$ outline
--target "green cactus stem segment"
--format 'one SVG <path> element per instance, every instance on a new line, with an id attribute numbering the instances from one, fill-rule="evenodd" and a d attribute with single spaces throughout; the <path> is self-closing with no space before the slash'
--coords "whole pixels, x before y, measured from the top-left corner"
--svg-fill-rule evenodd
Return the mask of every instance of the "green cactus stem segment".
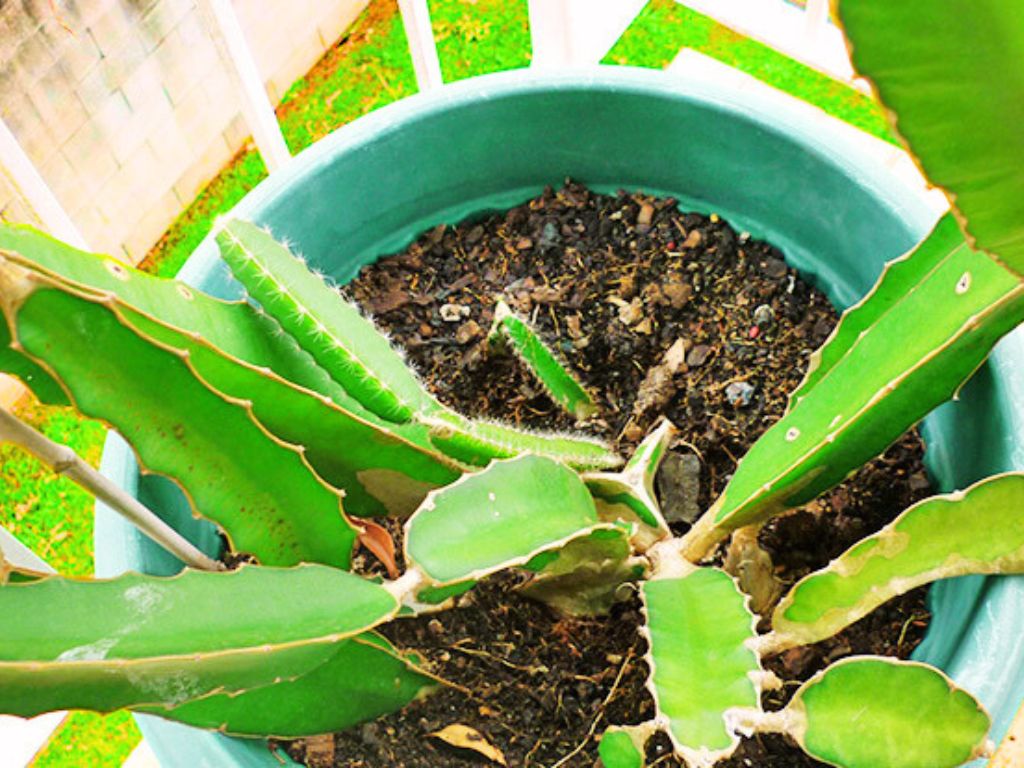
<path id="1" fill-rule="evenodd" d="M 973 246 L 996 257 L 1024 278 L 1024 176 L 1017 171 L 1024 163 L 1024 150 L 1017 127 L 1021 121 L 1024 90 L 1021 68 L 1024 34 L 1019 5 L 995 0 L 984 2 L 950 2 L 937 5 L 929 16 L 927 34 L 919 34 L 921 20 L 910 4 L 870 0 L 849 0 L 835 6 L 835 24 L 845 31 L 854 69 L 870 82 L 905 147 L 909 148 L 931 185 L 944 191 Z M 964 124 L 970 114 L 970 128 Z"/>
<path id="2" fill-rule="evenodd" d="M 562 547 L 571 540 L 607 526 L 599 521 L 593 500 L 576 473 L 554 460 L 534 455 L 494 462 L 481 472 L 466 475 L 456 483 L 431 493 L 406 524 L 405 554 L 407 563 L 414 564 L 425 576 L 428 584 L 439 586 L 477 579 L 501 569 L 524 564 L 541 552 Z"/>
<path id="3" fill-rule="evenodd" d="M 416 601 L 421 604 L 431 606 L 441 606 L 445 604 L 449 601 L 467 592 L 471 589 L 476 586 L 476 581 L 471 580 L 442 587 L 427 587 L 419 591 L 416 595 Z"/>
<path id="4" fill-rule="evenodd" d="M 147 705 L 170 707 L 215 691 L 237 692 L 304 675 L 332 658 L 340 642 L 394 616 L 399 602 L 384 588 L 343 571 L 324 566 L 308 565 L 290 569 L 245 566 L 234 572 L 186 571 L 172 578 L 127 574 L 112 580 L 82 581 L 53 576 L 24 584 L 9 584 L 0 588 L 0 613 L 4 618 L 4 631 L 0 636 L 0 710 L 26 717 L 57 709 L 76 708 L 110 711 L 123 707 Z"/>
<path id="5" fill-rule="evenodd" d="M 78 411 L 111 424 L 133 445 L 144 469 L 170 477 L 183 488 L 195 511 L 221 525 L 236 551 L 252 553 L 265 565 L 287 566 L 305 562 L 321 562 L 345 568 L 349 563 L 356 532 L 343 513 L 340 494 L 312 473 L 300 450 L 271 436 L 252 418 L 251 403 L 225 398 L 208 387 L 197 375 L 185 353 L 151 342 L 120 322 L 106 300 L 89 300 L 47 287 L 35 274 L 27 282 L 34 286 L 16 302 L 5 307 L 17 330 L 18 341 L 26 352 L 41 361 L 66 387 Z"/>
<path id="6" fill-rule="evenodd" d="M 52 405 L 71 405 L 67 395 L 59 383 L 43 367 L 19 350 L 8 318 L 0 315 L 0 370 L 15 377 L 28 387 L 41 402 Z M 5 294 L 16 294 L 24 288 L 20 285 L 24 271 L 12 267 L 8 253 L 0 249 L 0 306 Z M 4 233 L 5 225 L 0 225 L 0 239 Z"/>
<path id="7" fill-rule="evenodd" d="M 352 304 L 346 301 L 320 277 L 310 272 L 306 264 L 264 230 L 249 222 L 233 219 L 224 224 L 217 236 L 222 256 L 247 291 L 317 362 L 336 381 L 368 409 L 382 418 L 400 423 L 409 421 L 415 413 L 432 409 L 433 401 L 399 354 L 373 324 Z"/>
<path id="8" fill-rule="evenodd" d="M 871 612 L 885 601 L 934 580 L 969 574 L 1021 573 L 1024 569 L 1024 517 L 1019 513 L 1024 507 L 1024 473 L 1012 473 L 986 479 L 961 492 L 929 498 L 910 507 L 880 531 L 853 546 L 826 567 L 801 579 L 777 606 L 772 621 L 773 632 L 763 637 L 758 647 L 765 653 L 775 653 L 793 646 L 814 643 L 831 636 Z"/>
<path id="9" fill-rule="evenodd" d="M 641 578 L 646 571 L 646 559 L 632 556 L 629 527 L 618 525 L 611 528 L 596 530 L 589 535 L 575 539 L 560 549 L 545 553 L 545 562 L 537 563 L 536 574 L 519 589 L 528 597 L 544 602 L 565 613 L 576 616 L 592 616 L 606 614 L 616 600 L 619 587 L 623 584 Z"/>
<path id="10" fill-rule="evenodd" d="M 678 430 L 671 422 L 666 419 L 644 439 L 621 473 L 595 472 L 584 474 L 583 479 L 597 502 L 600 518 L 611 521 L 619 520 L 638 523 L 633 540 L 634 545 L 642 552 L 658 541 L 670 536 L 670 531 L 663 517 L 654 492 L 654 481 L 658 468 Z"/>
<path id="11" fill-rule="evenodd" d="M 409 514 L 430 488 L 454 480 L 456 462 L 443 456 L 429 441 L 426 428 L 415 424 L 398 425 L 385 421 L 369 411 L 345 392 L 270 318 L 254 311 L 248 303 L 219 301 L 178 282 L 151 277 L 107 258 L 78 251 L 33 231 L 10 227 L 0 229 L 0 242 L 15 250 L 7 251 L 12 262 L 50 279 L 50 284 L 86 298 L 109 298 L 117 304 L 122 318 L 135 329 L 172 347 L 188 351 L 205 364 L 207 379 L 217 378 L 219 390 L 273 411 L 261 423 L 284 442 L 307 446 L 309 457 L 322 477 L 336 487 L 346 487 L 354 515 Z M 345 438 L 357 433 L 369 456 L 368 463 L 335 445 L 323 445 L 325 439 L 349 445 L 337 435 L 340 427 Z M 257 396 L 270 390 L 279 392 L 271 405 Z M 383 452 L 393 454 L 383 465 L 373 459 Z M 239 386 L 235 379 L 254 383 L 259 378 L 255 386 Z M 275 404 L 283 397 L 290 404 L 286 409 Z M 316 430 L 322 420 L 331 426 Z"/>
<path id="12" fill-rule="evenodd" d="M 0 407 L 0 442 L 9 441 L 28 451 L 58 474 L 70 479 L 133 524 L 153 541 L 188 566 L 203 570 L 221 570 L 224 566 L 201 551 L 135 498 L 88 464 L 69 447 L 55 443 L 38 431 L 21 421 L 4 408 Z M 0 580 L 4 580 L 5 562 L 0 552 Z"/>
<path id="13" fill-rule="evenodd" d="M 403 655 L 382 636 L 372 632 L 359 635 L 338 644 L 332 655 L 324 663 L 299 677 L 235 693 L 214 693 L 167 709 L 156 707 L 138 707 L 136 711 L 149 713 L 197 727 L 243 737 L 295 738 L 339 731 L 397 710 L 414 700 L 429 693 L 436 684 L 431 678 L 417 671 L 413 659 Z"/>
<path id="14" fill-rule="evenodd" d="M 649 639 L 648 662 L 651 672 L 647 683 L 655 701 L 657 723 L 667 729 L 676 752 L 693 768 L 708 766 L 732 754 L 740 740 L 727 725 L 725 714 L 735 707 L 759 708 L 761 670 L 759 658 L 748 646 L 756 634 L 756 619 L 747 607 L 745 597 L 728 574 L 714 568 L 698 568 L 682 578 L 655 579 L 643 583 L 640 591 L 647 619 L 645 631 Z"/>
<path id="15" fill-rule="evenodd" d="M 320 368 L 272 318 L 258 312 L 246 302 L 215 299 L 179 281 L 163 279 L 141 272 L 110 257 L 80 251 L 27 227 L 0 225 L 0 252 L 6 260 L 77 289 L 79 293 L 115 296 L 128 306 L 186 334 L 198 335 L 227 355 L 259 368 L 267 368 L 297 385 L 330 397 L 343 406 L 364 415 L 369 414 Z"/>
<path id="16" fill-rule="evenodd" d="M 845 357 L 856 344 L 861 334 L 868 330 L 912 291 L 924 276 L 933 271 L 948 254 L 948 250 L 958 242 L 959 229 L 953 216 L 945 216 L 938 222 L 931 236 L 934 247 L 920 247 L 886 263 L 876 283 L 862 299 L 845 311 L 827 339 L 810 357 L 807 370 L 802 381 L 789 396 L 789 411 L 801 399 Z"/>
<path id="17" fill-rule="evenodd" d="M 811 758 L 842 768 L 953 768 L 987 753 L 990 718 L 980 703 L 941 672 L 925 664 L 882 657 L 848 657 L 826 668 L 799 687 L 785 710 L 758 714 L 735 712 L 733 718 L 745 732 L 781 732 L 790 735 Z"/>
<path id="18" fill-rule="evenodd" d="M 651 723 L 646 725 L 628 727 L 616 726 L 609 727 L 601 737 L 599 744 L 599 755 L 603 768 L 645 768 L 644 745 L 654 727 Z"/>
<path id="19" fill-rule="evenodd" d="M 553 458 L 581 471 L 613 468 L 621 465 L 622 459 L 600 440 L 584 437 L 522 431 L 500 423 L 468 419 L 446 408 L 419 418 L 421 422 L 430 428 L 430 442 L 449 456 L 470 466 L 485 466 L 492 460 L 509 458 L 527 453 Z"/>
<path id="20" fill-rule="evenodd" d="M 1024 319 L 1024 285 L 1016 276 L 981 253 L 971 250 L 949 219 L 944 219 L 907 259 L 898 272 L 889 272 L 882 280 L 896 280 L 903 295 L 896 301 L 882 288 L 851 312 L 869 317 L 851 344 L 844 333 L 834 337 L 838 347 L 850 344 L 793 407 L 757 441 L 741 462 L 719 500 L 686 536 L 686 556 L 696 561 L 733 529 L 760 522 L 785 509 L 800 506 L 836 484 L 870 458 L 878 454 L 937 405 L 949 399 L 986 358 L 995 343 Z M 909 270 L 918 276 L 916 283 L 908 279 Z M 876 310 L 875 301 L 886 306 Z"/>
<path id="21" fill-rule="evenodd" d="M 375 516 L 387 514 L 405 517 L 412 513 L 430 490 L 452 482 L 462 474 L 451 461 L 431 449 L 349 412 L 329 399 L 293 386 L 271 372 L 253 368 L 225 356 L 204 342 L 177 331 L 129 309 L 119 307 L 119 317 L 142 336 L 185 354 L 196 373 L 205 383 L 225 397 L 251 403 L 251 410 L 257 422 L 277 438 L 292 445 L 302 446 L 304 457 L 319 477 L 336 489 L 344 491 L 346 512 L 358 516 Z"/>
<path id="22" fill-rule="evenodd" d="M 65 406 L 70 404 L 66 394 L 56 380 L 41 366 L 11 346 L 13 341 L 11 332 L 4 320 L 0 316 L 0 370 L 20 380 L 44 404 Z M 0 282 L 0 291 L 3 291 L 2 282 Z M 4 256 L 0 255 L 0 261 Z"/>
<path id="23" fill-rule="evenodd" d="M 598 409 L 592 397 L 572 374 L 546 345 L 525 320 L 516 315 L 504 301 L 498 300 L 494 312 L 494 322 L 489 339 L 494 344 L 506 339 L 519 358 L 533 374 L 553 401 L 576 419 L 582 420 L 594 415 Z"/>

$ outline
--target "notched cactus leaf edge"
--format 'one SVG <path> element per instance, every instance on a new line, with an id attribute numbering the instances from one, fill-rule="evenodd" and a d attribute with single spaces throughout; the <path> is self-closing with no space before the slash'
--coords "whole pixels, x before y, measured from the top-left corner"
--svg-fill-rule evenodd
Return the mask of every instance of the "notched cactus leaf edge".
<path id="1" fill-rule="evenodd" d="M 938 579 L 971 574 L 1021 573 L 1024 569 L 1024 495 L 1024 473 L 1009 473 L 984 479 L 964 491 L 927 498 L 908 508 L 880 531 L 858 542 L 824 568 L 803 577 L 784 597 L 775 610 L 772 621 L 773 631 L 762 637 L 759 646 L 763 653 L 775 653 L 793 646 L 814 643 L 832 636 L 892 598 Z"/>
<path id="2" fill-rule="evenodd" d="M 444 586 L 480 578 L 501 569 L 526 563 L 542 552 L 560 547 L 572 540 L 612 525 L 600 521 L 592 498 L 577 474 L 563 465 L 549 458 L 529 454 L 512 459 L 495 461 L 478 473 L 468 474 L 454 483 L 431 493 L 406 524 L 405 553 L 407 562 L 413 563 L 431 586 Z"/>

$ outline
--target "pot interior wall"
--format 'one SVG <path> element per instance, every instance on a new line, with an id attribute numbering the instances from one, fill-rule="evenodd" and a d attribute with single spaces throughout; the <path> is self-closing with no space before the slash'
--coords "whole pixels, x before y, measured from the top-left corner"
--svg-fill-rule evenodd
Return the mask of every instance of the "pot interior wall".
<path id="1" fill-rule="evenodd" d="M 818 134 L 799 114 L 747 94 L 724 94 L 653 71 L 605 70 L 553 75 L 512 73 L 471 80 L 382 109 L 321 141 L 247 196 L 234 213 L 269 227 L 277 237 L 288 239 L 313 265 L 345 282 L 365 263 L 401 249 L 427 227 L 513 206 L 570 176 L 599 190 L 636 189 L 679 197 L 682 208 L 717 213 L 734 225 L 783 248 L 788 261 L 823 288 L 838 306 L 849 306 L 872 285 L 884 262 L 910 248 L 932 224 L 924 204 L 855 146 Z M 997 734 L 1003 731 L 1024 689 L 1023 664 L 1024 589 L 1018 579 L 961 579 L 934 589 L 934 625 L 918 656 L 943 666 L 983 699 L 997 717 Z M 961 487 L 990 473 L 1024 466 L 1017 428 L 1024 387 L 1011 369 L 1024 355 L 1019 335 L 1006 341 L 956 402 L 931 415 L 925 424 L 929 466 L 942 490 Z M 214 551 L 219 543 L 209 526 L 193 521 L 181 495 L 167 480 L 138 474 L 134 460 L 119 438 L 111 436 L 102 467 Z M 101 507 L 97 521 L 97 562 L 106 574 L 130 568 L 166 573 L 178 565 Z M 239 294 L 209 238 L 188 262 L 181 276 L 199 288 L 228 298 Z M 193 738 L 211 764 L 278 765 L 263 749 L 206 733 Z M 203 765 L 179 734 L 197 732 L 146 719 L 143 727 L 167 766 Z"/>

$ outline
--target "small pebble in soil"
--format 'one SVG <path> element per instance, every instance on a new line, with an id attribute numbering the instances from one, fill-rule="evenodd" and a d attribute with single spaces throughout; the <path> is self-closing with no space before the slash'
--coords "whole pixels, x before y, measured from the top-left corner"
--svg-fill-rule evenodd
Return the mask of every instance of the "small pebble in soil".
<path id="1" fill-rule="evenodd" d="M 774 321 L 774 311 L 770 305 L 764 304 L 757 306 L 753 313 L 753 322 L 759 327 L 768 329 Z"/>
<path id="2" fill-rule="evenodd" d="M 725 392 L 728 402 L 735 407 L 744 407 L 750 404 L 754 394 L 754 387 L 746 381 L 731 382 L 726 388 Z"/>
<path id="3" fill-rule="evenodd" d="M 442 305 L 439 310 L 440 317 L 444 321 L 450 323 L 458 322 L 469 315 L 470 311 L 469 307 L 448 303 Z"/>
<path id="4" fill-rule="evenodd" d="M 595 395 L 601 413 L 585 427 L 627 455 L 659 418 L 668 417 L 681 429 L 655 485 L 675 532 L 682 532 L 718 495 L 751 443 L 785 411 L 788 393 L 799 384 L 810 353 L 830 334 L 837 316 L 823 295 L 798 278 L 774 247 L 737 233 L 717 217 L 681 212 L 675 200 L 639 194 L 598 195 L 570 181 L 504 213 L 430 230 L 402 253 L 369 266 L 345 289 L 399 343 L 436 397 L 467 414 L 503 419 L 525 427 L 573 430 L 575 421 L 556 407 L 513 356 L 490 354 L 485 336 L 498 296 L 525 315 Z M 335 765 L 347 768 L 429 768 L 488 765 L 484 757 L 459 753 L 429 735 L 455 723 L 474 729 L 502 752 L 511 767 L 550 766 L 576 750 L 567 767 L 590 768 L 597 762 L 595 737 L 610 723 L 636 723 L 652 717 L 637 600 L 629 587 L 607 617 L 572 620 L 524 598 L 515 590 L 525 576 L 504 572 L 463 596 L 456 609 L 390 623 L 382 631 L 398 646 L 418 653 L 431 671 L 463 688 L 446 688 L 391 715 L 333 737 Z M 795 513 L 775 519 L 761 531 L 760 541 L 788 586 L 929 493 L 920 438 L 911 432 L 837 488 Z M 887 604 L 831 640 L 786 652 L 765 664 L 786 683 L 763 697 L 767 708 L 780 708 L 799 682 L 846 653 L 908 656 L 921 639 L 929 617 L 920 589 Z M 807 768 L 817 764 L 784 739 L 770 735 L 744 741 L 722 768 Z M 680 767 L 663 735 L 650 741 L 648 756 L 662 768 Z M 306 741 L 284 745 L 300 761 L 307 755 Z M 401 545 L 401 523 L 387 523 L 397 545 Z M 360 557 L 361 568 L 380 568 Z"/>
<path id="5" fill-rule="evenodd" d="M 663 516 L 668 523 L 694 523 L 699 516 L 701 511 L 698 501 L 700 485 L 700 460 L 695 454 L 670 451 L 664 458 L 656 478 L 656 491 Z"/>

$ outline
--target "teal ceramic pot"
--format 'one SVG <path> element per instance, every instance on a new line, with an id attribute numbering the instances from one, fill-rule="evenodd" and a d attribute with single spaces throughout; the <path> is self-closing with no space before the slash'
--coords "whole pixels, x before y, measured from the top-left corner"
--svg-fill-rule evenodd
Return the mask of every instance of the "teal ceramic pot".
<path id="1" fill-rule="evenodd" d="M 870 288 L 885 262 L 908 249 L 926 233 L 934 219 L 921 199 L 855 144 L 827 133 L 803 111 L 758 94 L 732 92 L 648 70 L 603 68 L 555 74 L 521 71 L 476 78 L 401 101 L 355 121 L 304 152 L 252 191 L 233 213 L 267 226 L 280 238 L 288 238 L 318 268 L 344 282 L 377 257 L 400 250 L 428 227 L 514 206 L 571 176 L 601 191 L 636 189 L 678 197 L 685 209 L 719 213 L 735 227 L 780 246 L 789 261 L 841 306 L 852 304 Z M 1024 580 L 1017 578 L 968 578 L 942 583 L 931 590 L 935 618 L 917 657 L 938 664 L 984 701 L 995 717 L 994 737 L 1001 736 L 1024 694 Z M 958 488 L 989 474 L 1024 467 L 1024 335 L 1007 337 L 957 401 L 940 408 L 924 422 L 929 467 L 940 490 Z M 280 766 L 263 742 L 238 740 L 140 716 L 141 728 L 165 768 Z M 181 494 L 165 479 L 140 475 L 131 451 L 113 434 L 103 456 L 103 470 L 213 553 L 219 542 L 210 526 L 193 521 Z M 179 565 L 100 505 L 96 513 L 97 570 L 104 576 L 131 569 L 173 573 Z M 180 273 L 189 284 L 225 298 L 240 292 L 207 238 Z"/>

